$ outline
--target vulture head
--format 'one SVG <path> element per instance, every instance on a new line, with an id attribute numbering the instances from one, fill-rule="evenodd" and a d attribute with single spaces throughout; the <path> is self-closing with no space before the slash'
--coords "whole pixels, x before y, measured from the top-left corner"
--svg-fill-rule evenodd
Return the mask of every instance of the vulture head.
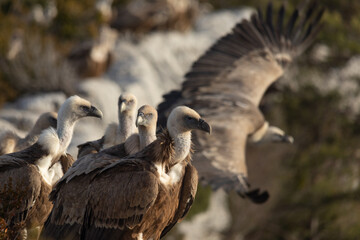
<path id="1" fill-rule="evenodd" d="M 88 101 L 75 95 L 76 96 L 69 97 L 62 105 L 59 110 L 58 115 L 58 125 L 59 127 L 59 122 L 64 122 L 65 120 L 70 122 L 74 122 L 84 117 L 91 117 L 102 118 L 103 115 L 101 111 L 97 108 L 91 105 L 92 104 Z"/>
<path id="2" fill-rule="evenodd" d="M 125 93 L 120 96 L 118 101 L 119 113 L 128 112 L 134 112 L 136 109 L 137 104 L 137 100 L 135 96 L 129 93 Z"/>
<path id="3" fill-rule="evenodd" d="M 148 127 L 152 126 L 156 126 L 158 115 L 157 110 L 153 107 L 149 105 L 143 105 L 140 109 L 139 107 L 138 114 L 136 120 L 136 125 L 137 127 L 142 126 Z"/>
<path id="4" fill-rule="evenodd" d="M 281 129 L 277 127 L 273 126 L 269 126 L 269 122 L 265 122 L 263 126 L 263 127 L 254 134 L 249 136 L 249 142 L 256 143 L 276 142 L 281 143 L 291 143 L 291 145 L 294 141 L 294 137 L 288 135 Z"/>
<path id="5" fill-rule="evenodd" d="M 57 127 L 57 113 L 55 112 L 47 112 L 42 114 L 41 114 L 37 121 L 36 122 L 33 129 L 35 130 L 33 131 L 39 134 L 41 131 L 50 127 L 55 128 Z"/>
<path id="6" fill-rule="evenodd" d="M 168 118 L 167 123 L 167 127 L 171 136 L 173 137 L 179 134 L 191 131 L 192 130 L 199 130 L 204 131 L 210 134 L 211 132 L 211 128 L 209 124 L 203 120 L 197 112 L 190 108 L 185 106 L 178 106 L 172 110 Z"/>
<path id="7" fill-rule="evenodd" d="M 262 141 L 267 142 L 273 142 L 288 143 L 292 143 L 294 142 L 294 138 L 291 136 L 287 135 L 284 131 L 279 128 L 274 126 L 270 126 L 268 130 L 264 136 L 262 140 Z"/>

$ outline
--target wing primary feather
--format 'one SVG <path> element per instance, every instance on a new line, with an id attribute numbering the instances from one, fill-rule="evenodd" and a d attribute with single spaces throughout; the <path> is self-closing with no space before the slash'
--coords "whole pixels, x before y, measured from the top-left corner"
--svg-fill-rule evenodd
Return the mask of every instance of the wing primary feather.
<path id="1" fill-rule="evenodd" d="M 266 17 L 266 21 L 267 25 L 269 28 L 272 34 L 272 35 L 276 36 L 275 35 L 273 24 L 273 17 L 272 15 L 273 11 L 273 7 L 272 2 L 269 2 L 267 8 Z"/>
<path id="2" fill-rule="evenodd" d="M 289 38 L 291 35 L 295 24 L 298 18 L 299 14 L 299 10 L 297 8 L 293 13 L 287 25 L 286 30 L 286 38 Z"/>
<path id="3" fill-rule="evenodd" d="M 277 22 L 277 28 L 276 33 L 278 37 L 277 37 L 280 44 L 279 43 L 280 49 L 281 52 L 283 48 L 283 41 L 282 43 L 283 36 L 282 36 L 284 20 L 285 12 L 285 6 L 284 2 L 281 6 L 281 8 L 279 10 Z"/>

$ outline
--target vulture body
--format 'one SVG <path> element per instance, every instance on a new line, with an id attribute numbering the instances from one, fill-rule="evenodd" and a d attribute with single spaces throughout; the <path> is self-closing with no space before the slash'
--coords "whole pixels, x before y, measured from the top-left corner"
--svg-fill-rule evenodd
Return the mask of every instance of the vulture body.
<path id="1" fill-rule="evenodd" d="M 163 101 L 158 107 L 160 126 L 164 126 L 166 117 L 174 106 L 186 105 L 194 109 L 207 119 L 213 128 L 213 134 L 209 136 L 200 132 L 194 133 L 194 142 L 196 146 L 193 165 L 199 170 L 200 180 L 216 189 L 234 190 L 241 196 L 246 196 L 256 203 L 261 203 L 267 200 L 269 196 L 267 192 L 261 192 L 257 189 L 250 190 L 247 178 L 247 169 L 245 159 L 245 150 L 247 141 L 254 142 L 273 141 L 292 142 L 292 139 L 276 128 L 269 126 L 259 108 L 259 103 L 268 87 L 283 75 L 285 67 L 307 48 L 316 35 L 319 29 L 319 23 L 324 10 L 315 3 L 305 6 L 302 10 L 296 9 L 291 16 L 286 24 L 284 23 L 285 9 L 284 4 L 277 13 L 277 22 L 273 22 L 273 11 L 271 2 L 267 7 L 265 15 L 260 10 L 252 15 L 250 20 L 243 20 L 234 27 L 230 33 L 221 38 L 194 63 L 191 69 L 186 75 L 180 91 L 173 91 L 165 95 Z"/>
<path id="2" fill-rule="evenodd" d="M 39 235 L 41 228 L 52 208 L 52 204 L 49 200 L 48 197 L 53 185 L 70 167 L 74 161 L 71 155 L 64 153 L 71 141 L 74 126 L 76 121 L 81 118 L 88 116 L 101 117 L 102 113 L 87 101 L 76 96 L 73 96 L 66 100 L 59 110 L 57 126 L 57 130 L 50 128 L 44 131 L 40 136 L 37 142 L 31 146 L 21 151 L 1 156 L 0 161 L 0 218 L 4 219 L 7 225 L 9 238 L 32 239 L 37 239 Z"/>
<path id="3" fill-rule="evenodd" d="M 57 122 L 57 113 L 53 112 L 48 112 L 41 115 L 40 116 L 33 127 L 30 131 L 25 138 L 21 138 L 15 133 L 11 131 L 7 131 L 3 132 L 0 136 L 0 155 L 6 154 L 19 151 L 24 149 L 30 146 L 35 143 L 38 139 L 41 132 L 45 129 L 51 127 L 56 128 Z"/>
<path id="4" fill-rule="evenodd" d="M 193 23 L 198 15 L 199 11 L 199 4 L 197 0 L 136 0 L 131 2 L 124 8 L 118 9 L 117 13 L 111 22 L 110 26 L 121 32 L 147 33 L 147 32 L 159 30 L 172 30 L 185 31 L 191 28 Z"/>
<path id="5" fill-rule="evenodd" d="M 118 112 L 119 124 L 111 123 L 107 128 L 103 137 L 97 140 L 87 142 L 78 146 L 78 158 L 82 157 L 88 154 L 96 153 L 103 149 L 111 147 L 124 142 L 128 138 L 135 132 L 135 115 L 137 103 L 137 98 L 133 95 L 128 93 L 124 93 L 119 97 L 118 104 Z"/>
<path id="6" fill-rule="evenodd" d="M 90 157 L 100 156 L 99 161 L 111 161 L 111 163 L 90 172 L 79 169 L 74 171 L 70 170 L 59 182 L 49 196 L 54 203 L 54 208 L 46 223 L 41 235 L 42 239 L 56 239 L 60 238 L 71 239 L 159 239 L 163 236 L 180 220 L 186 215 L 194 199 L 197 188 L 197 171 L 191 164 L 191 130 L 195 129 L 210 132 L 210 126 L 194 111 L 186 107 L 178 107 L 172 111 L 168 123 L 168 131 L 164 130 L 155 141 L 136 154 L 121 159 L 104 153 L 110 149 L 107 149 L 97 154 L 85 156 Z"/>

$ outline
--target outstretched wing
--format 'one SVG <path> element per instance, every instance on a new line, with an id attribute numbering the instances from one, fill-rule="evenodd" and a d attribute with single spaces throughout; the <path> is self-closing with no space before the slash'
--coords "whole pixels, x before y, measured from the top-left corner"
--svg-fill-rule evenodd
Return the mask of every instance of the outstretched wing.
<path id="1" fill-rule="evenodd" d="M 200 179 L 216 188 L 234 189 L 242 195 L 250 195 L 256 203 L 265 199 L 257 190 L 249 192 L 246 180 L 247 173 L 245 159 L 245 151 L 247 136 L 252 134 L 262 126 L 264 119 L 258 108 L 259 103 L 266 89 L 282 75 L 285 67 L 311 43 L 319 29 L 319 22 L 324 10 L 314 3 L 305 8 L 304 12 L 296 9 L 285 25 L 285 9 L 284 5 L 279 10 L 276 24 L 273 20 L 273 11 L 272 6 L 270 2 L 264 15 L 259 9 L 258 14 L 253 14 L 249 20 L 244 20 L 235 26 L 231 32 L 217 41 L 209 50 L 194 63 L 185 80 L 180 91 L 173 91 L 168 94 L 164 95 L 164 100 L 158 107 L 160 126 L 166 126 L 166 118 L 174 107 L 180 105 L 187 105 L 201 114 L 212 126 L 213 131 L 210 136 L 198 132 L 194 133 L 194 138 L 196 150 L 193 163 L 199 171 Z"/>
<path id="2" fill-rule="evenodd" d="M 249 100 L 257 107 L 266 89 L 282 75 L 285 66 L 292 62 L 294 58 L 300 54 L 312 41 L 319 29 L 319 21 L 323 13 L 323 9 L 318 10 L 316 5 L 313 4 L 309 6 L 305 14 L 300 15 L 301 12 L 296 8 L 288 23 L 284 27 L 284 15 L 285 9 L 284 4 L 279 11 L 277 23 L 273 23 L 273 15 L 272 4 L 270 3 L 267 8 L 265 18 L 260 9 L 257 14 L 252 15 L 250 20 L 244 20 L 235 26 L 230 33 L 220 39 L 201 57 L 194 63 L 189 73 L 186 74 L 186 80 L 183 84 L 182 93 L 183 97 L 193 97 L 199 93 L 204 94 L 228 95 L 241 96 Z"/>

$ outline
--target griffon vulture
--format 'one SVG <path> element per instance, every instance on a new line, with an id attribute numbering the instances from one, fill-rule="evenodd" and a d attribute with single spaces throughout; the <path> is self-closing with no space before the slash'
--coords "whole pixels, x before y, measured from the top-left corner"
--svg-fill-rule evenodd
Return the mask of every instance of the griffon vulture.
<path id="1" fill-rule="evenodd" d="M 173 91 L 163 96 L 164 100 L 158 107 L 160 125 L 165 125 L 166 116 L 173 107 L 179 105 L 186 105 L 194 109 L 207 119 L 213 128 L 213 135 L 206 135 L 200 132 L 194 134 L 194 141 L 196 148 L 194 159 L 194 166 L 198 169 L 201 182 L 211 185 L 215 189 L 235 190 L 239 195 L 248 197 L 256 203 L 262 203 L 268 199 L 268 192 L 259 193 L 259 189 L 250 191 L 247 176 L 247 169 L 245 159 L 245 150 L 248 137 L 251 142 L 259 142 L 272 139 L 292 142 L 291 138 L 286 137 L 283 132 L 270 128 L 259 108 L 259 103 L 268 87 L 283 75 L 285 68 L 311 44 L 320 27 L 319 22 L 324 11 L 315 3 L 301 9 L 295 9 L 288 21 L 285 23 L 285 8 L 283 4 L 277 14 L 273 14 L 272 3 L 267 6 L 266 15 L 260 10 L 252 15 L 250 20 L 243 20 L 234 27 L 230 33 L 221 38 L 194 63 L 191 69 L 185 76 L 185 80 L 180 91 Z M 273 15 L 277 15 L 275 22 Z"/>
<path id="2" fill-rule="evenodd" d="M 75 124 L 80 118 L 91 116 L 101 118 L 103 114 L 87 101 L 77 96 L 72 96 L 63 103 L 58 113 L 57 130 L 50 128 L 44 131 L 40 136 L 37 142 L 31 146 L 21 151 L 1 156 L 0 159 L 0 206 L 2 215 L 1 218 L 5 219 L 10 234 L 9 238 L 14 238 L 18 237 L 26 239 L 28 232 L 35 235 L 36 240 L 41 228 L 52 208 L 52 204 L 48 199 L 53 185 L 71 165 L 74 161 L 71 155 L 67 154 L 66 150 L 71 141 Z"/>
<path id="3" fill-rule="evenodd" d="M 197 129 L 210 133 L 210 126 L 193 110 L 187 107 L 179 106 L 172 111 L 167 122 L 168 130 L 164 130 L 155 141 L 139 152 L 122 159 L 103 155 L 103 161 L 112 158 L 113 162 L 97 170 L 96 174 L 83 175 L 83 171 L 78 175 L 77 170 L 65 175 L 54 188 L 50 196 L 55 205 L 47 221 L 41 236 L 45 239 L 124 239 L 158 239 L 163 236 L 181 219 L 185 216 L 193 201 L 197 188 L 197 171 L 191 164 L 191 130 Z M 82 185 L 83 180 L 86 184 Z M 98 154 L 88 155 L 93 156 Z"/>
<path id="4" fill-rule="evenodd" d="M 131 2 L 125 7 L 127 8 L 118 9 L 117 13 L 113 20 L 111 21 L 110 26 L 121 32 L 126 32 L 126 31 L 138 33 L 144 33 L 156 30 L 175 30 L 184 31 L 190 29 L 199 12 L 199 2 L 195 0 L 136 0 Z"/>
<path id="5" fill-rule="evenodd" d="M 3 132 L 0 136 L 0 155 L 6 154 L 19 151 L 24 149 L 30 146 L 35 143 L 38 139 L 41 132 L 45 129 L 51 127 L 56 128 L 57 122 L 57 113 L 53 112 L 42 113 L 38 119 L 33 127 L 30 131 L 25 138 L 21 138 L 15 133 L 11 131 L 7 131 Z"/>
<path id="6" fill-rule="evenodd" d="M 68 54 L 67 59 L 76 72 L 79 77 L 82 78 L 96 77 L 102 74 L 107 71 L 111 64 L 113 60 L 113 58 L 111 54 L 111 50 L 115 43 L 117 37 L 113 30 L 108 27 L 104 26 L 100 29 L 98 38 L 93 41 L 85 42 L 78 45 Z"/>
<path id="7" fill-rule="evenodd" d="M 105 149 L 124 142 L 129 137 L 135 132 L 135 119 L 134 121 L 136 111 L 137 101 L 136 97 L 133 95 L 128 93 L 124 93 L 119 97 L 118 104 L 118 112 L 119 124 L 111 123 L 107 128 L 103 137 L 97 140 L 87 142 L 78 146 L 78 158 L 86 155 L 92 153 L 98 153 L 101 149 Z"/>

